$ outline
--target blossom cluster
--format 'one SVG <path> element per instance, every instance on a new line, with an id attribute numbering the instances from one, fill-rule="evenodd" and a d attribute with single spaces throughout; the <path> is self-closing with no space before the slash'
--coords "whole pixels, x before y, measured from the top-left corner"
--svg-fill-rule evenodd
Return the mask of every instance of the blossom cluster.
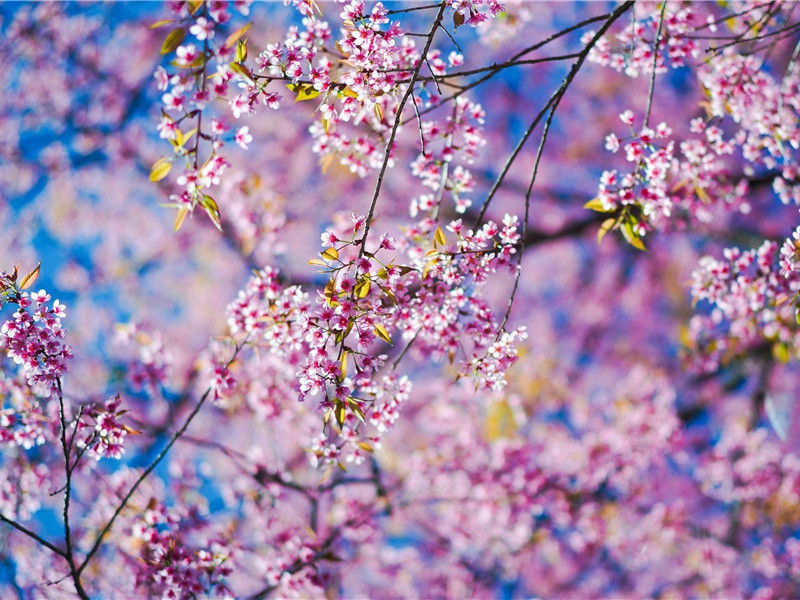
<path id="1" fill-rule="evenodd" d="M 36 395 L 46 398 L 59 394 L 59 379 L 66 371 L 67 360 L 72 357 L 71 348 L 65 343 L 61 320 L 66 316 L 66 306 L 57 299 L 50 305 L 51 296 L 44 290 L 35 293 L 20 292 L 14 300 L 18 307 L 11 319 L 5 321 L 0 328 L 0 350 L 20 366 L 27 382 Z"/>
<path id="2" fill-rule="evenodd" d="M 169 600 L 185 600 L 196 597 L 200 594 L 209 594 L 221 598 L 231 598 L 224 583 L 224 579 L 231 571 L 227 563 L 231 554 L 231 547 L 222 540 L 208 539 L 203 546 L 196 547 L 188 540 L 191 536 L 202 532 L 203 525 L 194 518 L 181 519 L 179 515 L 154 499 L 132 527 L 131 536 L 140 543 L 140 560 L 136 562 L 135 574 L 137 585 L 148 591 L 151 596 Z"/>
<path id="3" fill-rule="evenodd" d="M 631 77 L 648 74 L 665 72 L 668 67 L 676 68 L 685 65 L 688 59 L 699 55 L 699 49 L 691 35 L 698 25 L 700 9 L 695 6 L 688 6 L 675 2 L 665 2 L 646 5 L 643 10 L 636 10 L 636 16 L 624 29 L 613 36 L 605 35 L 589 51 L 588 60 L 597 64 L 610 67 Z M 587 32 L 581 37 L 584 43 L 591 39 L 595 32 Z"/>
<path id="4" fill-rule="evenodd" d="M 728 248 L 723 252 L 724 258 L 703 257 L 692 276 L 692 294 L 695 299 L 708 302 L 711 306 L 710 314 L 696 314 L 689 323 L 689 339 L 701 367 L 710 370 L 746 351 L 764 344 L 770 345 L 776 358 L 785 362 L 798 353 L 797 295 L 800 290 L 800 269 L 798 265 L 800 233 L 800 227 L 780 247 L 775 241 L 766 241 L 756 249 L 743 251 L 736 248 Z"/>

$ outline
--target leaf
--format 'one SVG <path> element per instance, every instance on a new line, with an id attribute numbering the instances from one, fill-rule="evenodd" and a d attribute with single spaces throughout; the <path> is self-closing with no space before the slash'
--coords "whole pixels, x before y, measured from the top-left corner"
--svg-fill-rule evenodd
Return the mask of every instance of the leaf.
<path id="1" fill-rule="evenodd" d="M 800 308 L 796 308 L 795 313 L 795 319 L 797 324 L 800 325 Z"/>
<path id="2" fill-rule="evenodd" d="M 150 181 L 157 182 L 165 178 L 171 170 L 172 164 L 170 161 L 165 158 L 159 158 L 153 165 L 149 177 Z"/>
<path id="3" fill-rule="evenodd" d="M 612 217 L 613 218 L 606 219 L 601 225 L 598 231 L 597 235 L 597 239 L 598 245 L 608 232 L 613 228 L 616 223 L 616 219 Z"/>
<path id="4" fill-rule="evenodd" d="M 348 352 L 343 350 L 340 362 L 340 381 L 344 380 L 347 374 L 347 369 L 348 367 L 347 362 Z"/>
<path id="5" fill-rule="evenodd" d="M 773 357 L 778 361 L 782 363 L 788 363 L 791 358 L 789 349 L 787 345 L 780 342 L 778 342 L 773 345 L 772 350 Z"/>
<path id="6" fill-rule="evenodd" d="M 26 289 L 32 286 L 37 279 L 40 273 L 41 265 L 41 261 L 37 266 L 20 281 L 19 285 L 19 289 L 22 290 Z"/>
<path id="7" fill-rule="evenodd" d="M 453 21 L 455 29 L 456 28 L 464 24 L 465 22 L 465 15 L 460 12 L 454 12 L 453 17 Z"/>
<path id="8" fill-rule="evenodd" d="M 164 55 L 174 52 L 184 39 L 186 33 L 184 28 L 180 27 L 174 29 L 169 32 L 164 41 L 161 48 L 160 53 Z"/>
<path id="9" fill-rule="evenodd" d="M 201 200 L 201 204 L 204 208 L 207 214 L 218 230 L 222 231 L 220 216 L 218 206 L 215 200 L 211 197 L 204 194 Z"/>
<path id="10" fill-rule="evenodd" d="M 177 232 L 182 225 L 189 211 L 188 207 L 182 207 L 177 213 L 174 225 L 174 231 Z"/>
<path id="11" fill-rule="evenodd" d="M 191 13 L 194 14 L 203 5 L 203 0 L 188 0 L 188 2 L 190 9 Z"/>
<path id="12" fill-rule="evenodd" d="M 155 29 L 171 23 L 174 22 L 170 19 L 165 19 L 157 21 L 149 26 L 150 29 Z"/>
<path id="13" fill-rule="evenodd" d="M 321 254 L 322 258 L 331 261 L 337 260 L 339 258 L 339 254 L 337 250 L 333 247 L 324 250 Z"/>
<path id="14" fill-rule="evenodd" d="M 351 397 L 347 397 L 347 403 L 351 409 L 358 419 L 365 423 L 366 423 L 365 417 L 363 412 L 357 401 Z"/>
<path id="15" fill-rule="evenodd" d="M 438 257 L 434 257 L 426 263 L 422 274 L 423 278 L 427 276 L 430 270 L 436 265 L 438 261 Z"/>
<path id="16" fill-rule="evenodd" d="M 441 246 L 445 246 L 447 244 L 447 240 L 443 230 L 440 226 L 437 226 L 434 236 L 435 243 Z"/>
<path id="17" fill-rule="evenodd" d="M 516 433 L 517 427 L 513 412 L 507 400 L 504 399 L 491 403 L 486 414 L 485 430 L 486 436 L 489 441 L 495 441 L 501 438 L 510 438 Z"/>
<path id="18" fill-rule="evenodd" d="M 355 294 L 357 298 L 361 299 L 366 297 L 369 293 L 371 285 L 370 279 L 364 278 L 359 281 L 356 285 L 354 289 Z"/>
<path id="19" fill-rule="evenodd" d="M 703 187 L 699 186 L 695 186 L 695 191 L 700 200 L 705 204 L 709 204 L 712 202 L 711 199 Z"/>
<path id="20" fill-rule="evenodd" d="M 229 48 L 233 46 L 248 30 L 252 26 L 252 22 L 241 27 L 232 33 L 227 37 L 224 45 Z"/>
<path id="21" fill-rule="evenodd" d="M 611 212 L 606 208 L 605 208 L 602 202 L 599 198 L 594 198 L 584 204 L 583 208 L 594 210 L 598 212 L 605 213 Z"/>
<path id="22" fill-rule="evenodd" d="M 142 434 L 142 431 L 138 430 L 135 429 L 127 425 L 122 424 L 122 426 L 128 434 L 133 435 L 138 435 Z"/>
<path id="23" fill-rule="evenodd" d="M 233 71 L 246 78 L 251 81 L 255 81 L 250 70 L 244 65 L 238 62 L 232 62 L 229 66 Z"/>
<path id="24" fill-rule="evenodd" d="M 235 55 L 238 62 L 242 63 L 246 60 L 248 53 L 247 51 L 246 40 L 239 40 L 237 43 L 236 51 Z"/>
<path id="25" fill-rule="evenodd" d="M 629 244 L 636 248 L 640 250 L 647 250 L 640 238 L 638 234 L 633 230 L 633 224 L 629 221 L 625 221 L 622 225 L 621 229 L 624 237 Z"/>
<path id="26" fill-rule="evenodd" d="M 337 400 L 336 405 L 334 409 L 334 414 L 338 424 L 341 428 L 343 426 L 345 421 L 346 415 L 346 409 L 344 404 Z"/>
<path id="27" fill-rule="evenodd" d="M 310 259 L 306 262 L 310 265 L 315 266 L 319 266 L 328 267 L 327 263 L 319 259 L 313 258 L 315 259 Z"/>
<path id="28" fill-rule="evenodd" d="M 386 342 L 391 344 L 391 338 L 386 329 L 380 324 L 376 324 L 374 330 L 374 334 Z"/>
<path id="29" fill-rule="evenodd" d="M 296 93 L 295 102 L 310 100 L 320 95 L 320 91 L 316 89 L 310 84 L 287 84 L 287 88 Z"/>
<path id="30" fill-rule="evenodd" d="M 344 88 L 337 93 L 341 96 L 348 96 L 354 98 L 358 98 L 358 94 L 354 91 L 351 89 L 347 87 Z"/>

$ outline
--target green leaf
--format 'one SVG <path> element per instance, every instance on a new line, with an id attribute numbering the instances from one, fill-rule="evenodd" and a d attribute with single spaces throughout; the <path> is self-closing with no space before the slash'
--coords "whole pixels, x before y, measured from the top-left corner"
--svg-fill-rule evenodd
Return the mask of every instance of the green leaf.
<path id="1" fill-rule="evenodd" d="M 37 266 L 20 281 L 19 285 L 19 289 L 23 290 L 31 287 L 38 277 L 40 273 L 41 265 L 41 261 Z"/>
<path id="2" fill-rule="evenodd" d="M 773 345 L 772 350 L 773 357 L 778 361 L 782 363 L 788 363 L 791 357 L 789 349 L 787 345 L 783 343 L 779 342 Z"/>
<path id="3" fill-rule="evenodd" d="M 633 224 L 629 221 L 627 221 L 622 224 L 621 229 L 624 237 L 629 244 L 638 249 L 643 251 L 647 249 L 646 248 L 637 233 L 633 230 Z"/>
<path id="4" fill-rule="evenodd" d="M 150 181 L 155 182 L 159 181 L 165 178 L 171 170 L 172 164 L 170 161 L 165 158 L 161 158 L 153 164 L 149 177 Z"/>
<path id="5" fill-rule="evenodd" d="M 320 95 L 320 91 L 315 89 L 311 84 L 287 84 L 287 88 L 296 93 L 295 102 L 310 100 Z"/>
<path id="6" fill-rule="evenodd" d="M 228 66 L 235 72 L 243 76 L 252 81 L 254 81 L 254 78 L 250 70 L 244 65 L 238 62 L 233 62 Z"/>
<path id="7" fill-rule="evenodd" d="M 386 329 L 380 324 L 376 324 L 374 330 L 374 334 L 386 342 L 391 344 L 391 338 Z"/>
<path id="8" fill-rule="evenodd" d="M 598 198 L 594 198 L 584 204 L 583 208 L 594 210 L 598 212 L 605 213 L 611 212 L 606 208 L 605 208 L 602 202 Z"/>
<path id="9" fill-rule="evenodd" d="M 612 217 L 613 218 L 606 219 L 601 225 L 598 231 L 597 235 L 597 239 L 598 245 L 608 232 L 614 227 L 616 223 L 616 219 Z"/>
<path id="10" fill-rule="evenodd" d="M 247 31 L 252 25 L 252 23 L 248 23 L 235 31 L 228 36 L 225 42 L 225 46 L 229 48 L 233 46 Z"/>
<path id="11" fill-rule="evenodd" d="M 180 208 L 176 216 L 174 227 L 174 231 L 177 232 L 180 228 L 186 217 L 189 211 L 188 207 L 184 207 Z"/>
<path id="12" fill-rule="evenodd" d="M 243 63 L 246 59 L 248 54 L 245 40 L 240 40 L 237 42 L 236 53 L 236 59 L 239 63 Z"/>
<path id="13" fill-rule="evenodd" d="M 366 297 L 369 293 L 371 285 L 370 279 L 366 278 L 362 278 L 355 286 L 354 290 L 356 297 L 360 299 Z"/>
<path id="14" fill-rule="evenodd" d="M 447 240 L 443 230 L 439 225 L 435 230 L 434 239 L 435 243 L 441 246 L 445 246 L 447 244 Z"/>
<path id="15" fill-rule="evenodd" d="M 164 41 L 161 48 L 161 54 L 164 55 L 174 52 L 184 39 L 186 33 L 184 28 L 180 27 L 174 29 L 169 32 Z"/>
<path id="16" fill-rule="evenodd" d="M 324 250 L 321 254 L 322 258 L 331 261 L 337 260 L 339 256 L 338 251 L 333 247 Z"/>

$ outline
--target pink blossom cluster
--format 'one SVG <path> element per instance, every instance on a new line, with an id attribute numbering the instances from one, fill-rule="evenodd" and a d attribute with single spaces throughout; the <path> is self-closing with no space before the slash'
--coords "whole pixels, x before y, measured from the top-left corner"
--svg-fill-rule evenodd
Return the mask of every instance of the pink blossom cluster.
<path id="1" fill-rule="evenodd" d="M 78 423 L 76 433 L 81 433 L 76 442 L 79 448 L 85 448 L 88 455 L 98 461 L 102 458 L 109 458 L 120 459 L 125 451 L 125 442 L 128 432 L 133 430 L 119 422 L 119 417 L 126 413 L 126 410 L 120 410 L 121 401 L 119 395 L 106 402 L 102 408 L 85 411 L 82 418 Z"/>
<path id="2" fill-rule="evenodd" d="M 698 70 L 698 79 L 707 91 L 710 103 L 710 113 L 717 118 L 730 117 L 736 125 L 735 143 L 740 147 L 744 158 L 755 166 L 777 172 L 772 187 L 783 203 L 800 203 L 800 188 L 798 184 L 797 150 L 800 146 L 800 126 L 798 122 L 800 83 L 800 67 L 794 57 L 790 62 L 783 77 L 779 81 L 763 69 L 763 61 L 752 55 L 746 56 L 729 49 L 719 57 Z"/>
<path id="3" fill-rule="evenodd" d="M 436 121 L 425 121 L 420 124 L 420 134 L 424 142 L 423 151 L 411 165 L 412 174 L 421 179 L 424 186 L 431 189 L 431 193 L 416 197 L 411 201 L 410 215 L 413 219 L 421 212 L 431 215 L 438 214 L 444 192 L 448 191 L 454 203 L 456 212 L 463 213 L 471 206 L 472 202 L 466 195 L 474 190 L 474 179 L 470 171 L 453 159 L 461 159 L 468 163 L 473 161 L 478 150 L 485 142 L 479 125 L 484 123 L 485 113 L 481 106 L 460 95 L 453 101 L 451 113 L 442 124 Z"/>
<path id="4" fill-rule="evenodd" d="M 224 583 L 225 577 L 231 573 L 228 564 L 231 554 L 230 545 L 221 540 L 209 539 L 201 546 L 192 545 L 191 537 L 202 533 L 203 525 L 194 515 L 183 518 L 154 499 L 132 527 L 131 535 L 139 544 L 140 560 L 136 561 L 135 575 L 137 584 L 151 596 L 169 600 L 187 600 L 206 593 L 218 598 L 232 598 Z"/>
<path id="5" fill-rule="evenodd" d="M 623 174 L 617 169 L 605 170 L 600 178 L 597 199 L 587 206 L 602 212 L 613 213 L 625 232 L 626 224 L 634 235 L 642 236 L 652 228 L 663 229 L 679 225 L 683 227 L 691 220 L 707 223 L 713 220 L 716 206 L 728 211 L 747 214 L 752 208 L 747 199 L 748 187 L 746 177 L 735 178 L 729 158 L 734 152 L 735 140 L 725 139 L 721 128 L 701 118 L 692 119 L 690 127 L 692 136 L 687 136 L 676 146 L 672 128 L 662 121 L 654 128 L 644 126 L 638 130 L 634 127 L 634 112 L 629 109 L 620 114 L 620 120 L 630 128 L 630 136 L 620 138 L 614 132 L 606 136 L 606 149 L 613 153 L 623 151 L 626 162 L 633 163 L 633 170 Z"/>
<path id="6" fill-rule="evenodd" d="M 188 3 L 174 2 L 170 4 L 176 26 L 169 33 L 162 47 L 162 53 L 176 55 L 170 64 L 176 71 L 171 73 L 160 65 L 155 72 L 158 88 L 162 93 L 162 117 L 158 125 L 159 136 L 173 143 L 173 157 L 160 159 L 153 167 L 150 179 L 159 180 L 167 176 L 173 162 L 183 158 L 184 170 L 175 180 L 183 191 L 170 197 L 175 207 L 186 213 L 200 205 L 219 227 L 219 209 L 211 195 L 212 188 L 220 184 L 222 174 L 231 163 L 218 152 L 230 138 L 243 148 L 252 140 L 247 127 L 239 128 L 233 135 L 222 116 L 212 117 L 209 105 L 214 97 L 226 97 L 234 74 L 230 64 L 238 52 L 243 52 L 241 45 L 234 48 L 236 41 L 217 43 L 213 41 L 218 27 L 230 21 L 229 2 L 216 0 L 209 3 L 202 3 L 191 11 Z M 249 2 L 235 2 L 235 9 L 242 14 L 249 14 Z M 208 146 L 205 156 L 201 157 L 201 140 Z M 212 60 L 216 61 L 216 71 L 210 73 Z M 194 36 L 195 44 L 186 40 L 187 35 Z M 241 111 L 233 111 L 238 118 Z M 204 114 L 206 118 L 204 130 L 203 118 Z"/>
<path id="7" fill-rule="evenodd" d="M 160 333 L 145 324 L 130 323 L 118 325 L 115 340 L 117 347 L 128 355 L 132 354 L 136 357 L 126 362 L 126 369 L 127 377 L 134 389 L 156 391 L 165 384 L 172 364 L 172 358 L 169 351 L 165 346 Z"/>
<path id="8" fill-rule="evenodd" d="M 664 73 L 668 67 L 676 68 L 685 65 L 688 59 L 699 55 L 699 49 L 691 35 L 697 26 L 702 8 L 694 5 L 687 5 L 677 2 L 669 2 L 661 3 L 652 2 L 637 6 L 636 15 L 624 29 L 613 36 L 604 35 L 589 52 L 587 60 L 604 66 L 608 66 L 631 77 L 637 77 L 641 74 L 652 74 L 655 67 L 656 73 Z M 587 32 L 581 37 L 584 43 L 591 39 L 595 32 Z"/>
<path id="9" fill-rule="evenodd" d="M 25 379 L 36 395 L 46 398 L 59 394 L 59 379 L 66 371 L 67 360 L 72 357 L 72 351 L 64 341 L 64 332 L 62 328 L 62 320 L 66 315 L 66 308 L 58 299 L 49 306 L 51 297 L 44 289 L 34 293 L 20 292 L 14 301 L 18 306 L 11 319 L 5 321 L 0 328 L 0 348 L 15 364 L 20 365 Z"/>
<path id="10" fill-rule="evenodd" d="M 799 229 L 779 247 L 775 241 L 765 241 L 758 249 L 742 251 L 737 248 L 729 248 L 723 251 L 724 258 L 703 257 L 692 275 L 692 294 L 695 299 L 705 301 L 711 305 L 711 313 L 694 315 L 689 326 L 689 337 L 702 369 L 711 370 L 747 350 L 766 343 L 772 346 L 775 356 L 784 362 L 796 354 L 799 342 L 796 324 L 797 294 L 800 289 L 800 278 L 798 264 Z"/>

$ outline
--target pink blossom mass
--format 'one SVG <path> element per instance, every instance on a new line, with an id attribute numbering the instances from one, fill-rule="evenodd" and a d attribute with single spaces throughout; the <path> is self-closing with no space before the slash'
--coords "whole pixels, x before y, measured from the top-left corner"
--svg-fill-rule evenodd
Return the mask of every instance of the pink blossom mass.
<path id="1" fill-rule="evenodd" d="M 800 10 L 788 0 L 550 2 L 526 0 L 283 0 L 171 0 L 160 3 L 0 3 L 0 547 L 0 598 L 322 599 L 709 598 L 800 599 Z"/>

